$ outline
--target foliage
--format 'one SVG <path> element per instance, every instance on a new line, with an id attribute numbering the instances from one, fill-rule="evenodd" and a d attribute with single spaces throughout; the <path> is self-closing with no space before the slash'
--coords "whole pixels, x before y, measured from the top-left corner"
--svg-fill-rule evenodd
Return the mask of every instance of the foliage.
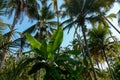
<path id="1" fill-rule="evenodd" d="M 95 0 L 63 0 L 61 7 L 58 3 L 59 0 L 0 0 L 0 16 L 2 16 L 13 19 L 13 22 L 10 23 L 4 22 L 4 19 L 0 18 L 0 80 L 120 80 L 119 74 L 120 66 L 119 60 L 120 62 L 120 42 L 112 34 L 109 28 L 111 24 L 108 19 L 116 18 L 116 14 L 112 13 L 113 14 L 106 15 L 111 8 L 115 0 L 99 0 L 101 1 Z M 67 35 L 63 34 L 67 28 L 69 33 L 71 28 L 72 31 L 75 27 L 74 36 L 71 42 L 65 48 L 61 45 Z M 16 23 L 23 23 L 23 20 L 27 17 L 31 22 L 28 23 L 35 23 L 30 26 L 22 32 L 17 32 L 16 28 L 18 24 Z M 3 29 L 7 30 L 7 26 L 9 27 L 10 31 L 3 33 Z M 107 67 L 102 65 L 107 63 Z M 26 26 L 25 24 L 21 26 Z M 89 30 L 87 29 L 89 25 Z"/>

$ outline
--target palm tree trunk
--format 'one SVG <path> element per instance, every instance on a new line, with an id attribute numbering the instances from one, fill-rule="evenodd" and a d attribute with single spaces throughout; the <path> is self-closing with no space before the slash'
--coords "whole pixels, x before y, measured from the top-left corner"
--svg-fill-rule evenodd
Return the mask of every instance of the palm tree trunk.
<path id="1" fill-rule="evenodd" d="M 93 80 L 91 72 L 89 72 L 90 78 L 90 80 Z"/>
<path id="2" fill-rule="evenodd" d="M 17 20 L 17 11 L 15 11 L 14 20 L 13 18 L 13 23 L 10 30 L 11 33 L 10 34 L 8 37 L 8 43 L 11 43 L 12 41 L 12 37 L 14 30 L 15 25 L 17 22 L 16 18 Z M 4 57 L 3 62 L 6 58 L 6 57 L 8 54 L 9 45 L 7 45 L 6 44 L 4 53 Z"/>
<path id="3" fill-rule="evenodd" d="M 100 11 L 100 15 L 102 15 L 105 20 L 118 32 L 120 35 L 120 31 L 108 20 Z"/>
<path id="4" fill-rule="evenodd" d="M 106 62 L 108 66 L 108 67 L 112 80 L 116 80 L 115 79 L 114 77 L 111 69 L 106 55 L 104 48 L 103 50 L 103 54 L 105 58 Z"/>
<path id="5" fill-rule="evenodd" d="M 6 43 L 10 44 L 12 41 L 12 37 L 14 30 L 15 25 L 17 22 L 16 18 L 17 20 L 17 11 L 15 11 L 15 13 L 12 26 L 11 27 L 10 32 L 11 32 L 7 39 L 8 42 Z M 1 64 L 3 63 L 4 65 L 4 63 L 6 60 L 6 58 L 8 54 L 9 45 L 5 45 L 4 49 L 5 48 L 3 51 L 5 53 L 1 56 L 3 56 L 3 58 L 1 62 Z M 0 65 L 0 69 L 2 66 L 2 65 Z"/>
<path id="6" fill-rule="evenodd" d="M 87 56 L 88 54 L 88 57 L 90 61 L 91 66 L 93 71 L 94 76 L 94 80 L 98 80 L 97 77 L 96 72 L 94 66 L 92 62 L 92 60 L 89 49 L 88 50 L 87 38 L 86 40 L 85 30 L 84 26 L 80 26 L 82 27 L 82 31 L 85 43 L 86 50 L 85 51 Z"/>
<path id="7" fill-rule="evenodd" d="M 57 0 L 52 0 L 55 12 L 56 12 L 57 16 L 58 28 L 59 26 L 59 14 L 58 9 Z"/>

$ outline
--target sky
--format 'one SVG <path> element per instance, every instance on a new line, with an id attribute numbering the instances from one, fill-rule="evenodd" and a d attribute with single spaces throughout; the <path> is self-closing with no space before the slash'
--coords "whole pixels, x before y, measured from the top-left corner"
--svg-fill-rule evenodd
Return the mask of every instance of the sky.
<path id="1" fill-rule="evenodd" d="M 120 9 L 120 4 L 116 3 L 114 3 L 114 7 L 110 10 L 108 14 L 113 13 L 117 14 Z M 114 20 L 109 19 L 114 26 L 120 31 L 120 26 L 118 24 L 118 17 L 114 18 L 112 19 Z M 120 34 L 115 30 L 111 27 L 112 28 L 110 28 L 114 36 L 116 36 L 120 41 Z"/>
<path id="2" fill-rule="evenodd" d="M 15 31 L 22 32 L 29 27 L 34 24 L 36 23 L 34 22 L 32 23 L 28 22 L 28 18 L 26 17 L 24 17 L 24 19 L 21 24 L 19 23 L 18 22 L 15 28 L 17 30 Z M 69 44 L 71 44 L 68 42 L 72 41 L 74 34 L 73 36 L 74 32 L 74 29 L 70 29 L 72 30 L 68 33 L 70 34 L 67 34 L 67 30 L 65 31 L 64 32 L 64 36 L 62 46 L 65 47 Z M 114 3 L 113 9 L 112 7 L 111 9 L 108 13 L 108 14 L 113 13 L 117 14 L 117 13 L 120 9 L 120 5 L 118 3 Z M 120 27 L 118 25 L 118 20 L 119 19 L 115 18 L 111 20 L 109 19 L 114 26 L 120 31 Z M 120 41 L 120 34 L 111 27 L 112 28 L 110 28 L 114 36 L 116 36 Z M 12 18 L 9 19 L 5 17 L 1 17 L 3 20 L 11 24 L 12 24 L 13 20 Z M 58 0 L 58 6 L 59 6 L 63 3 L 62 0 Z"/>

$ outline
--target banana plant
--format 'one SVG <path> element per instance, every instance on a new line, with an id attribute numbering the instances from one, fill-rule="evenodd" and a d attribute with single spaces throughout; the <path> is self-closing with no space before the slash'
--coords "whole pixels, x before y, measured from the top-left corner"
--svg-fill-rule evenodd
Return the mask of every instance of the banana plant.
<path id="1" fill-rule="evenodd" d="M 30 55 L 29 59 L 25 59 L 22 63 L 21 62 L 17 68 L 16 66 L 16 70 L 18 74 L 22 72 L 24 68 L 23 67 L 27 67 L 28 66 L 27 65 L 31 63 L 31 67 L 29 67 L 27 68 L 31 68 L 28 71 L 28 75 L 31 75 L 37 73 L 39 75 L 44 75 L 44 80 L 61 80 L 63 79 L 68 80 L 72 80 L 76 79 L 78 80 L 82 80 L 82 76 L 79 75 L 83 72 L 84 66 L 82 66 L 80 60 L 72 58 L 71 55 L 71 54 L 75 56 L 76 55 L 80 53 L 80 52 L 77 51 L 77 52 L 73 50 L 67 51 L 62 51 L 64 52 L 60 51 L 58 54 L 58 51 L 63 39 L 63 32 L 62 27 L 59 27 L 55 32 L 54 31 L 50 40 L 43 40 L 40 42 L 38 41 L 33 37 L 29 34 L 26 34 L 26 37 L 28 41 L 31 46 L 31 50 L 25 53 L 26 56 L 28 52 L 29 53 L 33 55 Z M 22 68 L 19 66 L 22 66 L 23 69 L 19 69 Z M 37 78 L 39 78 L 38 76 Z M 18 69 L 20 70 L 17 70 Z"/>
<path id="2" fill-rule="evenodd" d="M 28 34 L 26 34 L 26 36 L 32 48 L 31 52 L 34 52 L 32 53 L 37 54 L 37 58 L 36 55 L 34 59 L 35 62 L 32 61 L 34 64 L 31 69 L 28 73 L 28 74 L 32 74 L 37 72 L 38 71 L 40 70 L 38 69 L 45 68 L 46 71 L 51 70 L 51 68 L 53 68 L 53 69 L 56 73 L 56 70 L 58 71 L 58 70 L 54 68 L 50 66 L 54 66 L 54 61 L 57 49 L 59 49 L 61 42 L 62 44 L 63 35 L 63 31 L 61 27 L 59 27 L 59 29 L 54 32 L 50 40 L 49 41 L 43 40 L 40 42 L 35 39 L 35 38 Z M 57 74 L 57 78 L 59 78 L 58 76 Z"/>
<path id="3" fill-rule="evenodd" d="M 56 51 L 60 46 L 61 42 L 62 44 L 63 35 L 63 31 L 61 27 L 59 29 L 54 32 L 50 40 L 49 41 L 48 43 L 46 40 L 43 40 L 41 43 L 31 36 L 32 35 L 26 34 L 26 36 L 27 38 L 30 43 L 30 45 L 31 45 L 34 52 L 41 55 L 42 56 L 47 59 L 53 59 L 54 61 L 54 56 L 56 52 Z"/>

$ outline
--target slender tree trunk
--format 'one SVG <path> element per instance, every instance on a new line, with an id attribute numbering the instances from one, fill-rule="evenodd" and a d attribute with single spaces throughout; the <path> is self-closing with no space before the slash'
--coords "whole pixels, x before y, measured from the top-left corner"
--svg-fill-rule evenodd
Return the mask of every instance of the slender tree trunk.
<path id="1" fill-rule="evenodd" d="M 89 49 L 88 50 L 87 38 L 86 40 L 85 29 L 83 25 L 80 27 L 82 27 L 82 31 L 85 43 L 86 50 L 85 51 L 87 56 L 88 54 L 88 57 L 90 61 L 91 66 L 93 71 L 94 76 L 94 80 L 98 80 L 97 77 L 95 69 L 93 64 L 92 61 Z"/>
<path id="2" fill-rule="evenodd" d="M 120 31 L 108 20 L 100 11 L 100 15 L 102 15 L 105 20 L 118 32 L 120 35 Z"/>
<path id="3" fill-rule="evenodd" d="M 89 70 L 90 80 L 93 80 L 91 72 Z"/>
<path id="4" fill-rule="evenodd" d="M 6 43 L 10 44 L 12 41 L 12 37 L 14 30 L 15 25 L 17 21 L 16 22 L 17 15 L 17 11 L 15 11 L 15 13 L 12 26 L 11 27 L 10 32 L 11 32 L 7 39 L 9 41 Z M 6 45 L 5 48 L 4 53 L 3 57 L 4 55 L 3 62 L 4 62 L 8 54 L 9 45 Z"/>
<path id="5" fill-rule="evenodd" d="M 12 37 L 14 30 L 15 25 L 17 22 L 16 18 L 17 20 L 17 11 L 15 11 L 15 13 L 12 26 L 11 25 L 10 32 L 11 32 L 7 39 L 7 45 L 5 45 L 2 56 L 3 56 L 3 58 L 1 62 L 1 64 L 4 64 L 6 60 L 7 56 L 9 53 L 8 54 L 9 46 L 9 45 L 12 41 Z M 3 65 L 0 65 L 0 69 L 2 66 Z"/>
<path id="6" fill-rule="evenodd" d="M 52 0 L 52 2 L 54 7 L 55 13 L 56 11 L 57 16 L 58 28 L 59 26 L 59 14 L 58 9 L 57 0 Z"/>
<path id="7" fill-rule="evenodd" d="M 115 80 L 114 76 L 110 67 L 106 54 L 104 49 L 103 48 L 103 53 L 107 64 L 108 66 L 108 67 L 112 80 Z"/>

